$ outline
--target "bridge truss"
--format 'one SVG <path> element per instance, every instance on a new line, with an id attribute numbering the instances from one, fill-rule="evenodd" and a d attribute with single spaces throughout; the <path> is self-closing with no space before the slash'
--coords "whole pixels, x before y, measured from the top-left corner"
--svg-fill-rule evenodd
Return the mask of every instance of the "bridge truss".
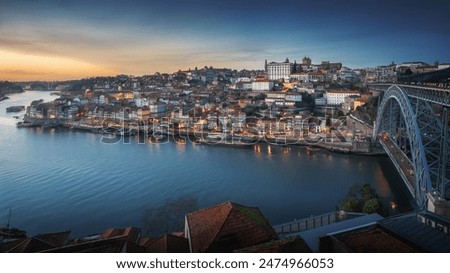
<path id="1" fill-rule="evenodd" d="M 374 141 L 379 135 L 389 136 L 389 143 L 395 150 L 386 149 L 393 161 L 405 158 L 407 162 L 394 162 L 404 180 L 410 178 L 411 182 L 406 182 L 419 207 L 424 208 L 426 204 L 427 192 L 437 192 L 441 198 L 450 199 L 450 154 L 449 150 L 450 144 L 449 122 L 450 90 L 418 86 L 387 84 L 373 84 L 368 87 L 374 91 L 381 91 L 380 96 L 378 112 L 374 130 Z M 412 166 L 406 175 L 404 166 Z M 401 156 L 393 156 L 392 151 Z"/>

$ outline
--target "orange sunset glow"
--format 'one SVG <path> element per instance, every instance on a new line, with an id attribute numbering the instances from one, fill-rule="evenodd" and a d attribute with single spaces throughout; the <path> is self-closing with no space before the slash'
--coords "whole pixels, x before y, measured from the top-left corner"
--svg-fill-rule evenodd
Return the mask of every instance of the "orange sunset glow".
<path id="1" fill-rule="evenodd" d="M 3 62 L 0 62 L 0 74 L 3 79 L 12 81 L 45 80 L 64 80 L 73 79 L 98 75 L 113 75 L 118 73 L 109 68 L 77 60 L 66 58 L 52 56 L 48 56 L 25 54 L 18 53 L 0 50 L 0 58 Z"/>

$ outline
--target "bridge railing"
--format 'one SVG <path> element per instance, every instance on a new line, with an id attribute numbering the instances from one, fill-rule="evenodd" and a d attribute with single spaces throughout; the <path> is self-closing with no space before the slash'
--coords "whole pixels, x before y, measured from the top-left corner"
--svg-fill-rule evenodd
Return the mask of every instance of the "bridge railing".
<path id="1" fill-rule="evenodd" d="M 328 225 L 349 219 L 351 219 L 363 216 L 368 214 L 363 213 L 359 213 L 340 211 L 336 211 L 328 213 L 302 219 L 283 224 L 272 226 L 277 234 L 283 234 L 300 232 Z"/>
<path id="2" fill-rule="evenodd" d="M 407 96 L 437 104 L 445 106 L 450 108 L 450 90 L 447 88 L 443 88 L 433 87 L 418 85 L 410 85 L 390 83 L 372 83 L 368 85 L 369 89 L 382 92 L 387 90 L 391 86 L 395 85 L 399 87 L 405 92 Z"/>

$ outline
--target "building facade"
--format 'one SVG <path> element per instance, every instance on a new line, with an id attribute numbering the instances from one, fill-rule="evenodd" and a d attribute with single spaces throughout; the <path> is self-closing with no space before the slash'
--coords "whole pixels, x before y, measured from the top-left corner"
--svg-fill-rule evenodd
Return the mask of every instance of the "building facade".
<path id="1" fill-rule="evenodd" d="M 361 95 L 359 91 L 345 90 L 330 90 L 325 93 L 325 97 L 327 101 L 327 105 L 339 105 L 343 103 L 344 103 L 346 97 L 353 96 L 359 96 Z"/>
<path id="2" fill-rule="evenodd" d="M 274 82 L 269 80 L 257 80 L 250 83 L 252 84 L 251 89 L 254 91 L 268 91 L 272 90 L 274 86 Z"/>
<path id="3" fill-rule="evenodd" d="M 284 61 L 286 62 L 279 63 L 275 62 L 271 62 L 267 64 L 267 69 L 268 79 L 271 80 L 289 79 L 289 77 L 291 73 L 293 68 L 293 64 L 290 63 L 288 58 Z"/>

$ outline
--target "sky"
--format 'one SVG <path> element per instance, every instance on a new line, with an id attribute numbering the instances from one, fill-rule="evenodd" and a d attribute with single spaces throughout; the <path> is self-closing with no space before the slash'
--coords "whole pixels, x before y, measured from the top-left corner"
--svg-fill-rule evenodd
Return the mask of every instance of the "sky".
<path id="1" fill-rule="evenodd" d="M 96 76 L 124 74 L 139 76 L 162 72 L 168 73 L 191 68 L 208 66 L 238 69 L 263 69 L 265 61 L 283 61 L 287 58 L 299 62 L 308 55 L 315 64 L 322 61 L 341 62 L 347 67 L 358 68 L 410 61 L 423 61 L 431 64 L 436 61 L 450 63 L 450 1 L 444 0 L 417 1 L 413 0 L 258 0 L 129 0 L 125 1 L 65 0 L 54 1 L 44 0 L 0 0 L 0 80 L 22 81 L 27 80 L 65 80 Z"/>

